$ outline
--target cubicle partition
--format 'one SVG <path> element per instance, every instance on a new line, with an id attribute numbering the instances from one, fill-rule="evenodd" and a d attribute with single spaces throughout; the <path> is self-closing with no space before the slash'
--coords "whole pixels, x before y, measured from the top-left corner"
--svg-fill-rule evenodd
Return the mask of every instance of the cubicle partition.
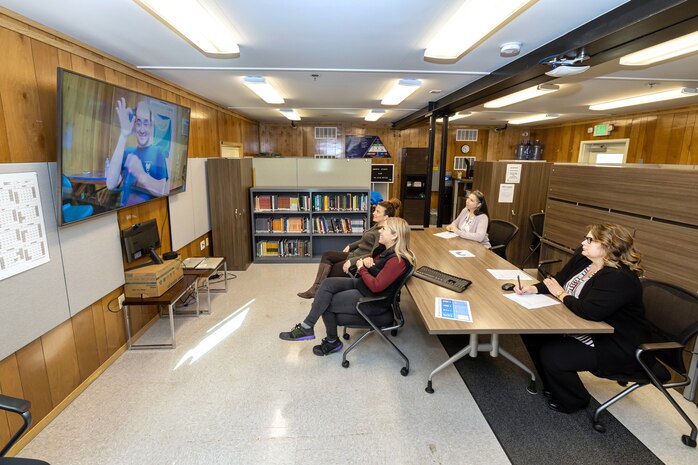
<path id="1" fill-rule="evenodd" d="M 564 262 L 579 244 L 589 223 L 612 222 L 626 226 L 633 233 L 637 247 L 643 254 L 643 265 L 647 277 L 671 283 L 693 292 L 698 292 L 698 227 L 698 169 L 694 166 L 670 165 L 622 165 L 611 166 L 564 164 L 555 164 L 551 170 L 546 207 L 546 214 L 541 259 L 562 258 Z"/>
<path id="2" fill-rule="evenodd" d="M 0 174 L 19 173 L 36 173 L 47 242 L 49 261 L 38 266 L 0 280 L 0 293 L 2 300 L 0 315 L 0 360 L 25 346 L 124 284 L 123 266 L 116 212 L 63 227 L 58 229 L 56 218 L 56 163 L 0 163 Z"/>

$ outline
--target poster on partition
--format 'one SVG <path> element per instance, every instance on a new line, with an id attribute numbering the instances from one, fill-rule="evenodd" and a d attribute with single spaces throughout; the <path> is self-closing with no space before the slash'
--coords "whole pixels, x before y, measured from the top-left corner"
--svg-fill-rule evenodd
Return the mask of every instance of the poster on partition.
<path id="1" fill-rule="evenodd" d="M 391 157 L 379 136 L 359 136 L 347 135 L 345 139 L 345 154 L 346 158 L 389 158 Z"/>

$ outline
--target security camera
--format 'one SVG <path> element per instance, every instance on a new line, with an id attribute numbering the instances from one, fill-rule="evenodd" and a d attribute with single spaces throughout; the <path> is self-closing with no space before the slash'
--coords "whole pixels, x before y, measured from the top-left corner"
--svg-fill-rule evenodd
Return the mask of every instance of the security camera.
<path id="1" fill-rule="evenodd" d="M 291 121 L 291 126 L 292 128 L 296 128 L 297 126 L 295 122 L 296 121 Z"/>

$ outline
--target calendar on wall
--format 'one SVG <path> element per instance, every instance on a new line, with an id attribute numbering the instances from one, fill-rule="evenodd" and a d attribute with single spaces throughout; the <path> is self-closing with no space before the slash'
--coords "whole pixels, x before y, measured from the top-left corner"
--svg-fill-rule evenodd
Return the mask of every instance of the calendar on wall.
<path id="1" fill-rule="evenodd" d="M 0 174 L 0 281 L 50 261 L 45 225 L 41 205 L 37 174 L 33 172 L 25 173 Z"/>

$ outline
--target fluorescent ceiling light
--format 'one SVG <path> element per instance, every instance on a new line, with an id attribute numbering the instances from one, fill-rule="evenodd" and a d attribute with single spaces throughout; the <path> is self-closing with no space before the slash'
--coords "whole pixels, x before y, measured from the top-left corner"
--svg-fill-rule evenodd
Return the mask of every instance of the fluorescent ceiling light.
<path id="1" fill-rule="evenodd" d="M 197 48 L 204 54 L 216 57 L 224 57 L 239 56 L 240 51 L 236 39 L 236 33 L 233 27 L 223 16 L 220 12 L 210 10 L 202 0 L 133 0 L 158 19 L 165 23 Z"/>
<path id="2" fill-rule="evenodd" d="M 591 110 L 606 110 L 623 107 L 632 106 L 648 103 L 687 97 L 697 96 L 698 92 L 696 88 L 683 87 L 685 88 L 678 88 L 658 93 L 644 95 L 595 104 L 588 107 Z"/>
<path id="3" fill-rule="evenodd" d="M 385 114 L 385 110 L 375 109 L 371 109 L 366 115 L 364 119 L 367 121 L 376 121 L 380 118 Z"/>
<path id="4" fill-rule="evenodd" d="M 266 102 L 272 104 L 283 104 L 285 101 L 267 81 L 265 78 L 258 76 L 246 76 L 242 78 L 244 84 Z"/>
<path id="5" fill-rule="evenodd" d="M 440 59 L 456 59 L 471 49 L 489 35 L 510 20 L 517 14 L 538 0 L 466 0 L 458 10 L 439 31 L 429 43 L 424 53 L 425 58 Z"/>
<path id="6" fill-rule="evenodd" d="M 421 81 L 414 79 L 400 79 L 386 95 L 381 99 L 381 104 L 386 105 L 397 105 L 414 92 L 421 86 Z"/>
<path id="7" fill-rule="evenodd" d="M 282 108 L 278 110 L 288 119 L 292 121 L 299 121 L 302 119 L 301 118 L 297 112 L 293 109 L 287 108 Z"/>
<path id="8" fill-rule="evenodd" d="M 557 85 L 551 84 L 542 84 L 537 86 L 531 87 L 497 99 L 488 102 L 484 104 L 484 108 L 499 108 L 530 99 L 541 96 L 547 93 L 555 92 L 561 88 Z"/>
<path id="9" fill-rule="evenodd" d="M 621 57 L 619 64 L 629 66 L 642 66 L 666 60 L 690 53 L 698 51 L 698 31 L 653 46 Z"/>
<path id="10" fill-rule="evenodd" d="M 547 114 L 536 114 L 518 118 L 508 120 L 508 124 L 518 125 L 525 124 L 533 122 L 558 118 L 561 114 L 553 113 L 549 113 Z"/>
<path id="11" fill-rule="evenodd" d="M 458 112 L 453 115 L 449 116 L 448 121 L 450 122 L 463 118 L 470 116 L 473 113 L 469 112 Z M 443 118 L 437 118 L 436 122 L 443 122 Z"/>

